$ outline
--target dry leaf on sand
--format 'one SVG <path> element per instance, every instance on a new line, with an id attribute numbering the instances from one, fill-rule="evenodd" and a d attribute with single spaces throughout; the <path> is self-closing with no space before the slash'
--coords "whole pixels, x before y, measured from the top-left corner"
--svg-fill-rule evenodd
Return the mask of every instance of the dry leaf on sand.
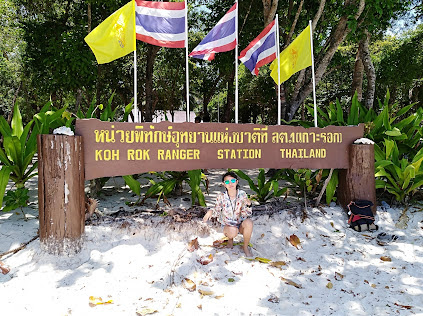
<path id="1" fill-rule="evenodd" d="M 393 260 L 391 258 L 386 256 L 383 256 L 379 258 L 383 261 L 391 262 Z"/>
<path id="2" fill-rule="evenodd" d="M 209 295 L 213 295 L 214 293 L 213 291 L 209 291 L 200 289 L 197 291 L 203 296 Z"/>
<path id="3" fill-rule="evenodd" d="M 140 311 L 136 311 L 136 314 L 139 316 L 143 316 L 156 313 L 157 312 L 159 311 L 149 308 L 145 308 Z"/>
<path id="4" fill-rule="evenodd" d="M 289 238 L 289 240 L 287 237 L 288 240 L 291 244 L 292 245 L 298 249 L 298 245 L 302 244 L 301 243 L 300 239 L 294 234 L 292 234 Z"/>
<path id="5" fill-rule="evenodd" d="M 197 249 L 199 248 L 198 239 L 198 237 L 194 239 L 189 242 L 188 246 L 188 250 L 191 252 L 192 252 Z"/>
<path id="6" fill-rule="evenodd" d="M 297 288 L 302 289 L 302 285 L 295 282 L 289 279 L 283 278 L 285 277 L 280 277 L 286 284 L 291 285 Z"/>
<path id="7" fill-rule="evenodd" d="M 100 297 L 89 296 L 89 305 L 92 307 L 99 305 L 110 304 L 114 303 L 113 302 L 113 300 L 103 301 L 104 300 Z"/>
<path id="8" fill-rule="evenodd" d="M 183 287 L 189 291 L 192 292 L 196 290 L 196 284 L 191 280 L 187 278 L 185 278 L 183 282 Z"/>
<path id="9" fill-rule="evenodd" d="M 274 267 L 281 268 L 282 266 L 286 266 L 287 265 L 285 261 L 271 261 L 269 264 L 269 265 Z"/>
<path id="10" fill-rule="evenodd" d="M 345 276 L 337 272 L 335 272 L 335 278 L 337 281 L 341 281 L 344 277 Z"/>
<path id="11" fill-rule="evenodd" d="M 10 272 L 10 270 L 1 260 L 0 263 L 0 269 L 3 275 L 4 273 L 4 275 Z"/>
<path id="12" fill-rule="evenodd" d="M 199 259 L 196 260 L 203 265 L 206 265 L 212 262 L 213 260 L 213 255 L 211 254 L 207 256 L 203 256 Z"/>
<path id="13" fill-rule="evenodd" d="M 393 304 L 395 305 L 402 308 L 408 309 L 412 309 L 412 306 L 404 305 L 396 303 Z"/>
<path id="14" fill-rule="evenodd" d="M 213 247 L 216 248 L 225 248 L 227 245 L 227 240 L 215 240 L 213 243 Z"/>
<path id="15" fill-rule="evenodd" d="M 279 303 L 280 301 L 279 297 L 275 296 L 277 295 L 272 294 L 268 300 L 269 302 L 274 303 Z"/>
<path id="16" fill-rule="evenodd" d="M 331 282 L 327 282 L 329 283 L 325 286 L 329 289 L 332 289 L 333 288 L 333 284 Z"/>

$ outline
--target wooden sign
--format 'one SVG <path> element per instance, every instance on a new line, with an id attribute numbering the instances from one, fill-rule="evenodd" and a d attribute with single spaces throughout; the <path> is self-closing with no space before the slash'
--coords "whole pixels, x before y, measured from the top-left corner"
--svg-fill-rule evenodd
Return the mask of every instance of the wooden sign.
<path id="1" fill-rule="evenodd" d="M 265 168 L 308 168 L 312 169 L 333 168 L 344 169 L 349 167 L 348 148 L 356 139 L 363 137 L 364 125 L 343 127 L 331 126 L 324 128 L 308 128 L 280 125 L 270 126 L 251 124 L 215 123 L 172 123 L 168 122 L 152 123 L 133 123 L 105 122 L 94 119 L 76 120 L 75 134 L 83 136 L 85 169 L 85 180 L 103 177 L 136 174 L 151 171 L 179 171 L 212 168 L 233 168 L 242 169 Z"/>

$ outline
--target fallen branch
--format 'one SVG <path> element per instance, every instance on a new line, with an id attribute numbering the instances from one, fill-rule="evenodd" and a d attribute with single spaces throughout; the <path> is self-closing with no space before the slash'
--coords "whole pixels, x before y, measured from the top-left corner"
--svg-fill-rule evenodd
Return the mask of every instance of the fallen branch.
<path id="1" fill-rule="evenodd" d="M 4 256 L 12 253 L 15 254 L 26 247 L 29 244 L 38 238 L 38 235 L 37 235 L 34 237 L 29 241 L 25 243 L 22 243 L 18 248 L 11 250 L 5 252 L 0 254 L 0 258 L 2 258 Z"/>
<path id="2" fill-rule="evenodd" d="M 324 192 L 325 192 L 327 185 L 328 185 L 333 173 L 334 169 L 330 169 L 329 175 L 325 181 L 321 191 L 317 199 L 316 200 L 315 207 L 319 207 L 318 206 L 320 202 Z"/>

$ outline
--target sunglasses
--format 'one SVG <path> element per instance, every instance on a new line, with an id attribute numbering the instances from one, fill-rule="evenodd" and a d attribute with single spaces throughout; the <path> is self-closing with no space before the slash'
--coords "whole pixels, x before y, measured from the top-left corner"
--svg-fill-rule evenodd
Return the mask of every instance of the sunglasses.
<path id="1" fill-rule="evenodd" d="M 228 184 L 232 183 L 236 183 L 237 180 L 233 178 L 234 179 L 226 180 L 223 182 L 228 185 Z"/>

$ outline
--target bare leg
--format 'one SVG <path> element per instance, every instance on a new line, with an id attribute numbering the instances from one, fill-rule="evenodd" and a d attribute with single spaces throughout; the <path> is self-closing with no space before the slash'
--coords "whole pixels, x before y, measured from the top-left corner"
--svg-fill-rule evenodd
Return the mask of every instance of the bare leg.
<path id="1" fill-rule="evenodd" d="M 242 223 L 239 230 L 240 232 L 243 236 L 244 240 L 243 247 L 244 252 L 248 258 L 252 256 L 252 254 L 248 247 L 252 233 L 253 227 L 253 222 L 251 219 L 247 219 L 242 222 Z"/>
<path id="2" fill-rule="evenodd" d="M 227 226 L 224 226 L 223 232 L 226 237 L 228 237 L 228 241 L 227 246 L 229 248 L 233 248 L 233 239 L 237 236 L 238 232 L 238 231 L 237 227 L 229 226 L 225 225 Z"/>

